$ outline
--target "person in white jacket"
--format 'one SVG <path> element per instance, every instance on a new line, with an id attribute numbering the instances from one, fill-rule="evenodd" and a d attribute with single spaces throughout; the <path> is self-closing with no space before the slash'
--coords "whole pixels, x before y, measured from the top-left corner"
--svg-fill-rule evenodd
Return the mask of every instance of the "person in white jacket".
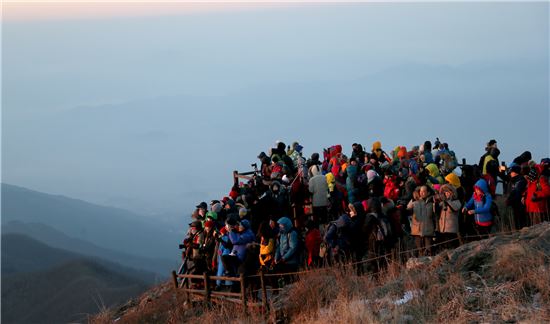
<path id="1" fill-rule="evenodd" d="M 312 194 L 312 198 L 313 216 L 316 223 L 324 224 L 328 223 L 328 209 L 329 203 L 328 194 L 329 194 L 327 181 L 325 175 L 323 175 L 320 169 L 320 165 L 314 165 L 309 168 L 310 181 L 309 179 L 309 190 Z"/>

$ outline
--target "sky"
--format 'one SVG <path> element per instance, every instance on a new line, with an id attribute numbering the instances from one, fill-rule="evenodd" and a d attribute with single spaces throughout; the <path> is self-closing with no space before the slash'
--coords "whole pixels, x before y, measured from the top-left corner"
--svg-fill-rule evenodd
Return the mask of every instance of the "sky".
<path id="1" fill-rule="evenodd" d="M 548 68 L 548 3 L 444 3 L 300 3 L 237 3 L 181 4 L 176 3 L 84 4 L 4 4 L 2 20 L 2 182 L 129 209 L 151 215 L 188 215 L 194 204 L 227 195 L 233 170 L 248 170 L 260 151 L 267 151 L 277 140 L 302 142 L 306 156 L 334 144 L 343 144 L 348 152 L 355 141 L 367 147 L 379 139 L 387 151 L 398 145 L 412 146 L 439 137 L 469 161 L 477 161 L 487 140 L 496 138 L 502 151 L 501 160 L 509 161 L 528 148 L 538 160 L 549 155 Z"/>

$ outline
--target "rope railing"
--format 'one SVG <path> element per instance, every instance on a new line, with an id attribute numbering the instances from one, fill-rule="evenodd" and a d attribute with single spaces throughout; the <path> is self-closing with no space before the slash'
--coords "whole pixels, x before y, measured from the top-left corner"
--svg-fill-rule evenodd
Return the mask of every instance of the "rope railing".
<path id="1" fill-rule="evenodd" d="M 202 275 L 184 274 L 178 274 L 174 271 L 172 272 L 175 288 L 180 288 L 187 293 L 187 299 L 190 300 L 190 294 L 197 294 L 203 296 L 206 302 L 210 302 L 216 299 L 237 303 L 243 306 L 243 311 L 246 312 L 247 307 L 260 307 L 262 311 L 268 311 L 269 307 L 267 291 L 282 291 L 282 287 L 271 287 L 266 284 L 266 278 L 271 277 L 280 277 L 299 276 L 315 272 L 331 271 L 335 267 L 321 267 L 319 268 L 283 273 L 265 273 L 262 271 L 258 274 L 245 276 L 243 273 L 239 277 L 211 276 L 206 273 Z M 383 259 L 387 260 L 396 255 L 412 254 L 412 253 L 424 250 L 426 248 L 414 248 L 394 253 L 390 253 L 354 262 L 342 263 L 336 264 L 342 268 L 353 267 L 363 264 Z M 211 291 L 211 282 L 216 280 L 239 282 L 241 291 L 239 292 L 233 292 Z M 486 238 L 494 236 L 497 234 L 504 235 L 510 235 L 518 232 L 521 230 L 512 230 L 495 233 L 472 235 L 468 235 L 432 244 L 431 247 L 439 246 L 464 239 L 478 238 Z M 262 292 L 261 302 L 249 302 L 246 293 L 246 283 L 259 278 L 260 289 L 251 289 L 252 294 Z M 201 280 L 204 284 L 204 290 L 189 287 L 189 280 Z M 182 279 L 187 280 L 187 287 L 180 286 L 177 279 Z"/>

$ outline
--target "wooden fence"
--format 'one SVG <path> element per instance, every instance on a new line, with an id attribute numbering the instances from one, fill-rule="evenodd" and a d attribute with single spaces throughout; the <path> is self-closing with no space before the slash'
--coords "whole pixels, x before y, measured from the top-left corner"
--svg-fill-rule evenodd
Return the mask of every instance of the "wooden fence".
<path id="1" fill-rule="evenodd" d="M 191 300 L 192 296 L 202 296 L 206 303 L 222 301 L 235 303 L 243 306 L 243 310 L 246 311 L 248 307 L 259 308 L 263 311 L 268 311 L 268 290 L 273 291 L 280 289 L 271 287 L 266 285 L 266 277 L 280 276 L 280 274 L 265 274 L 261 272 L 257 275 L 246 277 L 242 274 L 238 277 L 214 276 L 210 276 L 207 272 L 202 275 L 184 274 L 178 274 L 173 270 L 172 275 L 175 288 L 185 293 L 187 301 Z M 239 284 L 240 292 L 236 292 L 218 291 L 212 290 L 213 283 L 218 280 L 223 281 L 228 281 Z M 247 281 L 250 282 L 255 277 L 259 278 L 260 290 L 251 290 L 252 294 L 247 294 Z M 192 288 L 190 284 L 198 282 L 202 284 L 203 289 Z M 259 303 L 254 296 L 256 292 L 261 292 L 261 300 Z"/>
<path id="2" fill-rule="evenodd" d="M 260 272 L 256 275 L 245 276 L 243 273 L 240 277 L 210 276 L 207 272 L 201 275 L 185 274 L 177 274 L 176 271 L 172 271 L 173 282 L 176 290 L 183 291 L 186 295 L 187 302 L 191 300 L 192 296 L 199 296 L 203 298 L 206 303 L 217 302 L 231 302 L 242 306 L 245 313 L 249 307 L 254 308 L 258 308 L 263 312 L 270 312 L 270 304 L 268 298 L 268 291 L 272 293 L 283 290 L 281 288 L 268 285 L 269 282 L 274 283 L 270 278 L 283 278 L 291 276 L 296 277 L 315 271 L 329 271 L 332 267 L 323 267 L 288 273 L 268 273 Z M 387 263 L 389 260 L 398 261 L 402 256 L 409 257 L 415 252 L 423 250 L 425 248 L 414 248 L 393 253 L 390 253 L 366 259 L 359 261 L 336 265 L 341 268 L 352 267 L 366 263 L 385 259 Z M 491 237 L 497 234 L 508 235 L 521 231 L 519 230 L 502 230 L 494 233 L 461 237 L 454 238 L 446 241 L 433 244 L 432 247 L 446 244 L 455 241 L 459 241 L 462 245 L 464 240 L 468 242 L 472 240 L 482 239 Z M 218 291 L 212 290 L 213 283 L 218 280 L 236 282 L 240 288 L 240 292 L 234 292 Z M 202 289 L 192 288 L 190 284 L 193 279 L 194 284 L 198 282 L 202 283 Z M 257 294 L 261 292 L 261 296 L 260 301 L 257 301 Z M 249 285 L 253 281 L 260 285 Z"/>

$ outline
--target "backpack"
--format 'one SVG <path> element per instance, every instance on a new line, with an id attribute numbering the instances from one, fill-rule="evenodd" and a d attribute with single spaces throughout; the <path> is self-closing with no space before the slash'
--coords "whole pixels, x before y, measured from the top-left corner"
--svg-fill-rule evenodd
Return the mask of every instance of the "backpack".
<path id="1" fill-rule="evenodd" d="M 349 234 L 349 230 L 348 226 L 342 227 L 337 226 L 337 221 L 331 221 L 328 226 L 326 230 L 327 234 L 331 226 L 334 226 L 336 229 L 336 240 L 338 241 L 342 240 L 345 241 L 348 246 L 352 245 L 349 239 L 349 235 L 345 234 Z M 346 231 L 346 227 L 348 231 L 347 233 Z"/>
<path id="2" fill-rule="evenodd" d="M 495 199 L 493 199 L 490 208 L 490 214 L 491 214 L 493 219 L 492 220 L 493 224 L 499 220 L 500 214 L 498 206 L 495 201 Z M 486 200 L 486 198 L 484 195 L 482 199 L 483 200 L 483 204 L 485 204 Z"/>
<path id="3" fill-rule="evenodd" d="M 393 245 L 394 235 L 391 222 L 388 218 L 384 216 L 380 217 L 377 216 L 379 215 L 373 214 L 374 216 L 378 221 L 378 223 L 376 227 L 376 237 L 377 241 L 382 242 L 388 246 Z"/>
<path id="4" fill-rule="evenodd" d="M 448 151 L 447 152 L 443 152 L 440 156 L 443 161 L 443 168 L 446 172 L 450 172 L 455 169 L 458 165 L 458 161 L 457 160 L 454 152 L 452 151 Z"/>
<path id="5" fill-rule="evenodd" d="M 304 238 L 298 230 L 294 227 L 292 227 L 292 229 L 288 232 L 286 234 L 288 242 L 290 242 L 290 236 L 292 232 L 296 232 L 298 240 L 296 250 L 294 256 L 292 256 L 296 258 L 298 265 L 301 265 L 305 263 L 303 262 L 307 262 L 307 256 L 305 252 L 305 240 Z M 280 242 L 277 243 L 280 244 Z"/>

